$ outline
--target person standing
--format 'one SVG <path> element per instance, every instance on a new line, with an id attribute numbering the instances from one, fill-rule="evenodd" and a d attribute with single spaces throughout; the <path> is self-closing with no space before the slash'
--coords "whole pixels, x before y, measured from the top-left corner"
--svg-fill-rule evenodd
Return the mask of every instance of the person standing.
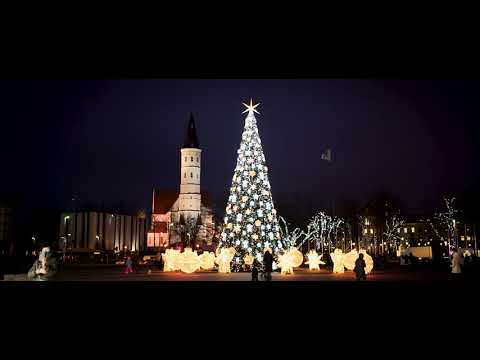
<path id="1" fill-rule="evenodd" d="M 131 256 L 128 256 L 126 261 L 125 264 L 126 265 L 125 270 L 125 274 L 131 273 L 133 272 L 132 265 L 132 260 Z"/>
<path id="2" fill-rule="evenodd" d="M 360 253 L 359 256 L 355 262 L 354 272 L 356 273 L 356 280 L 358 281 L 362 280 L 366 280 L 366 274 L 365 272 L 366 264 L 365 262 L 363 253 Z"/>
<path id="3" fill-rule="evenodd" d="M 252 281 L 254 282 L 258 282 L 258 267 L 257 269 L 255 262 L 252 266 L 252 272 L 251 270 L 252 276 Z"/>
<path id="4" fill-rule="evenodd" d="M 264 264 L 265 279 L 269 282 L 272 278 L 271 274 L 272 270 L 273 260 L 273 256 L 270 251 L 271 250 L 266 250 L 264 256 L 263 260 Z"/>
<path id="5" fill-rule="evenodd" d="M 461 274 L 461 262 L 460 255 L 456 249 L 454 249 L 452 256 L 452 274 Z"/>

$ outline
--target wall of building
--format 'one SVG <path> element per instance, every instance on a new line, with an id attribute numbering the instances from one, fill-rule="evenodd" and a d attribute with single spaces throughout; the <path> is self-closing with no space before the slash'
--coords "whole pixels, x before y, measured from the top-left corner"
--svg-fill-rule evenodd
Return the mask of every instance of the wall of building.
<path id="1" fill-rule="evenodd" d="M 147 226 L 145 218 L 141 218 L 134 216 L 97 212 L 73 212 L 71 213 L 62 213 L 60 217 L 60 225 L 59 229 L 60 245 L 62 245 L 66 239 L 67 247 L 73 246 L 73 250 L 106 250 L 111 251 L 116 250 L 127 249 L 131 251 L 141 251 L 146 248 L 147 234 Z"/>

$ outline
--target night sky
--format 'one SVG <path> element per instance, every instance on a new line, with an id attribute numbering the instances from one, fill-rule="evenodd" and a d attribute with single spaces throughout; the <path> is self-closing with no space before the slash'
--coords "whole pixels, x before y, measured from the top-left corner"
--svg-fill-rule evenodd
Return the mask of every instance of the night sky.
<path id="1" fill-rule="evenodd" d="M 441 197 L 447 193 L 463 194 L 478 183 L 478 116 L 479 82 L 469 81 L 298 80 L 110 80 L 106 81 L 0 81 L 0 102 L 2 171 L 0 178 L 0 193 L 21 195 L 24 209 L 70 207 L 72 195 L 80 202 L 116 207 L 121 204 L 131 211 L 142 208 L 150 212 L 152 187 L 179 190 L 180 172 L 180 148 L 185 136 L 189 113 L 194 112 L 202 156 L 202 190 L 213 193 L 219 216 L 223 215 L 244 124 L 243 103 L 253 97 L 261 114 L 256 116 L 268 167 L 274 202 L 306 212 L 330 206 L 332 200 L 364 202 L 377 192 L 386 191 L 399 198 L 405 213 L 431 212 L 441 206 Z M 320 160 L 321 151 L 332 148 L 334 162 L 330 164 Z"/>

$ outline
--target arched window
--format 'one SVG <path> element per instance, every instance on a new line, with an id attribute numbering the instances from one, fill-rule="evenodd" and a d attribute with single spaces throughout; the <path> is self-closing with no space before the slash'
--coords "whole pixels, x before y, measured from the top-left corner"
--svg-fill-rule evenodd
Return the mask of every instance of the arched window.
<path id="1" fill-rule="evenodd" d="M 192 163 L 194 160 L 192 155 L 191 160 Z"/>
<path id="2" fill-rule="evenodd" d="M 193 173 L 191 173 L 191 178 L 193 178 Z"/>
<path id="3" fill-rule="evenodd" d="M 184 173 L 184 178 L 186 178 L 186 173 Z"/>

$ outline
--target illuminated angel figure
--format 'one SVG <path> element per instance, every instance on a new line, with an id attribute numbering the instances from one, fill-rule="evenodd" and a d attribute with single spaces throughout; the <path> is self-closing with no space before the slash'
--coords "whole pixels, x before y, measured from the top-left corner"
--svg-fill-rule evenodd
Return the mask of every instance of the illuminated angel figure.
<path id="1" fill-rule="evenodd" d="M 281 274 L 293 274 L 294 259 L 293 258 L 292 253 L 288 251 L 283 254 L 279 255 L 278 256 L 278 265 L 281 269 Z"/>
<path id="2" fill-rule="evenodd" d="M 344 273 L 344 255 L 341 249 L 335 249 L 335 251 L 334 252 L 330 254 L 332 260 L 334 264 L 333 271 L 333 273 Z"/>
<path id="3" fill-rule="evenodd" d="M 231 271 L 231 264 L 230 264 L 235 254 L 235 249 L 232 247 L 228 248 L 222 248 L 219 252 L 217 248 L 217 255 L 215 261 L 219 266 L 218 272 L 222 273 L 230 273 Z"/>
<path id="4" fill-rule="evenodd" d="M 324 265 L 326 263 L 322 261 L 321 260 L 321 259 L 323 255 L 319 255 L 315 250 L 310 250 L 308 254 L 307 253 L 308 261 L 304 264 L 308 264 L 309 266 L 309 270 L 319 270 L 319 266 L 320 264 Z"/>

